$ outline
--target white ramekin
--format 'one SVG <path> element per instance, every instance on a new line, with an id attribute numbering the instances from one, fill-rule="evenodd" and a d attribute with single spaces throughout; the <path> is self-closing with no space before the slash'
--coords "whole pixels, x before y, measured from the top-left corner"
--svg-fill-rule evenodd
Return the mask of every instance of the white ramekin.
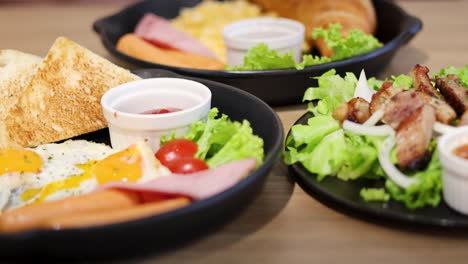
<path id="1" fill-rule="evenodd" d="M 445 201 L 451 208 L 464 214 L 468 214 L 468 160 L 462 158 L 457 156 L 453 153 L 454 149 L 460 146 L 468 143 L 468 127 L 460 127 L 441 136 L 438 140 L 438 147 L 439 157 L 442 167 L 443 196 Z"/>
<path id="2" fill-rule="evenodd" d="M 261 43 L 265 43 L 269 48 L 277 51 L 281 54 L 287 53 L 293 50 L 296 62 L 300 62 L 302 55 L 301 49 L 304 39 L 304 35 L 305 29 L 303 24 L 294 20 L 283 18 L 256 18 L 252 19 L 246 19 L 235 22 L 228 25 L 224 28 L 223 33 L 224 42 L 227 49 L 227 64 L 233 66 L 242 65 L 244 56 L 249 49 Z"/>
<path id="3" fill-rule="evenodd" d="M 206 118 L 211 106 L 211 92 L 206 86 L 198 82 L 177 78 L 151 78 L 129 82 L 108 90 L 102 97 L 101 102 L 104 116 L 108 123 L 109 130 L 112 147 L 116 149 L 123 149 L 134 143 L 142 140 L 148 143 L 154 152 L 159 148 L 159 143 L 161 135 L 169 135 L 173 130 L 178 137 L 188 132 L 189 126 L 194 122 Z M 158 108 L 178 108 L 183 110 L 164 114 L 141 114 L 139 113 Z"/>

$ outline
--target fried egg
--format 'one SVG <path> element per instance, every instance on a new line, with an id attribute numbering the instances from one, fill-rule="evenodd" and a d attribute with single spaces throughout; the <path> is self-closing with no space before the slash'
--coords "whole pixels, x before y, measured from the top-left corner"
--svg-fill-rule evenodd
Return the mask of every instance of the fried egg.
<path id="1" fill-rule="evenodd" d="M 149 147 L 143 142 L 133 145 L 126 149 L 118 152 L 106 145 L 80 140 L 75 141 L 70 140 L 60 144 L 48 144 L 39 146 L 34 149 L 21 149 L 0 151 L 0 208 L 7 210 L 28 204 L 61 199 L 91 192 L 98 187 L 107 183 L 119 181 L 124 182 L 140 183 L 152 180 L 162 175 L 167 175 L 171 172 L 160 164 Z"/>

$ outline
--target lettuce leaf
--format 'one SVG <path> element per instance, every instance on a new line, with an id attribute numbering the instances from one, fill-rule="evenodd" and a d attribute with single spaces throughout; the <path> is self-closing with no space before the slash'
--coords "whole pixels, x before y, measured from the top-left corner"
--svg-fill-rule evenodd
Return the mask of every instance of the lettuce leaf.
<path id="1" fill-rule="evenodd" d="M 390 195 L 388 194 L 384 188 L 364 188 L 360 190 L 360 195 L 366 202 L 377 201 L 384 202 L 389 200 L 390 199 Z"/>
<path id="2" fill-rule="evenodd" d="M 316 115 L 331 115 L 337 107 L 353 98 L 355 88 L 358 80 L 353 73 L 346 73 L 344 78 L 336 74 L 336 70 L 332 69 L 318 77 L 314 77 L 318 80 L 318 87 L 309 87 L 304 94 L 303 101 L 321 100 L 315 105 L 309 103 L 309 111 L 313 112 Z"/>
<path id="3" fill-rule="evenodd" d="M 274 50 L 270 50 L 266 44 L 261 43 L 256 46 L 249 49 L 244 58 L 243 65 L 239 66 L 227 66 L 225 70 L 241 71 L 262 70 L 266 70 L 288 68 L 293 68 L 297 65 L 293 56 L 293 51 L 285 54 L 280 54 Z"/>
<path id="4" fill-rule="evenodd" d="M 359 30 L 355 29 L 350 30 L 346 36 L 343 36 L 342 31 L 342 26 L 339 24 L 329 24 L 327 29 L 323 28 L 315 28 L 312 33 L 312 38 L 315 40 L 319 39 L 323 39 L 327 47 L 333 50 L 333 54 L 331 58 L 332 61 L 340 60 L 367 53 L 383 46 L 383 44 L 377 40 L 374 36 L 367 34 Z"/>

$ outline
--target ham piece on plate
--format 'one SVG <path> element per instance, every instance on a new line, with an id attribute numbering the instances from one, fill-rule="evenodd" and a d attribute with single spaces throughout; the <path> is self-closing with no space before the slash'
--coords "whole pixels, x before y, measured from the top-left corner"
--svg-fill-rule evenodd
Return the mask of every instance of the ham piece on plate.
<path id="1" fill-rule="evenodd" d="M 256 168 L 256 159 L 245 159 L 228 163 L 212 169 L 197 172 L 189 174 L 173 174 L 161 177 L 149 182 L 137 184 L 125 183 L 111 183 L 102 186 L 99 190 L 113 188 L 125 191 L 144 193 L 150 193 L 165 196 L 182 196 L 191 198 L 193 200 L 199 200 L 207 198 L 223 191 L 235 185 L 251 171 Z"/>
<path id="2" fill-rule="evenodd" d="M 138 36 L 155 45 L 161 48 L 170 48 L 189 53 L 193 53 L 208 57 L 216 58 L 215 54 L 198 40 L 191 36 L 179 30 L 170 23 L 167 19 L 158 16 L 151 13 L 146 13 L 136 26 L 134 33 Z"/>

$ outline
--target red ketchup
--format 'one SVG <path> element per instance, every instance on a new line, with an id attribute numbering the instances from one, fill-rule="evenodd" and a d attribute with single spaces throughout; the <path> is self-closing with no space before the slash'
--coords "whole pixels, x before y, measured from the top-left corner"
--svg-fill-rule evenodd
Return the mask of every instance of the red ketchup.
<path id="1" fill-rule="evenodd" d="M 175 112 L 180 111 L 182 110 L 178 108 L 168 107 L 164 107 L 166 108 L 160 108 L 152 109 L 145 111 L 139 114 L 163 114 Z"/>

